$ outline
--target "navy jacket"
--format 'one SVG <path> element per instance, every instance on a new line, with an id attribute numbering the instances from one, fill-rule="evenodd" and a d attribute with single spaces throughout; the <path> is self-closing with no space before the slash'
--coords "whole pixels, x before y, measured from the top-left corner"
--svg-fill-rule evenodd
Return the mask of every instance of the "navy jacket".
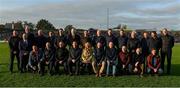
<path id="1" fill-rule="evenodd" d="M 123 45 L 127 46 L 128 37 L 124 36 L 119 36 L 117 37 L 118 43 L 118 48 L 122 48 Z"/>
<path id="2" fill-rule="evenodd" d="M 28 53 L 29 54 L 32 49 L 32 42 L 27 40 L 27 42 L 26 42 L 23 40 L 22 39 L 19 43 L 20 56 L 21 56 L 25 53 Z"/>
<path id="3" fill-rule="evenodd" d="M 109 42 L 113 42 L 113 44 L 117 47 L 118 44 L 116 43 L 118 43 L 116 37 L 114 35 L 108 36 L 107 34 L 106 39 L 106 46 L 108 46 Z"/>
<path id="4" fill-rule="evenodd" d="M 56 45 L 55 41 L 56 43 L 56 37 L 54 36 L 49 37 L 47 38 L 47 42 L 50 42 L 52 48 L 55 48 L 56 47 L 55 43 Z"/>
<path id="5" fill-rule="evenodd" d="M 94 51 L 94 56 L 97 63 L 100 63 L 105 60 L 105 53 L 106 55 L 104 48 L 95 48 Z"/>
<path id="6" fill-rule="evenodd" d="M 27 37 L 27 40 L 31 42 L 32 44 L 33 45 L 34 45 L 36 41 L 35 42 L 35 38 L 34 34 L 29 32 L 30 33 L 26 33 Z"/>
<path id="7" fill-rule="evenodd" d="M 141 44 L 142 52 L 143 54 L 148 55 L 150 53 L 149 50 L 150 52 L 149 47 L 149 38 L 145 39 L 147 38 L 142 38 L 140 44 Z"/>
<path id="8" fill-rule="evenodd" d="M 115 47 L 114 48 L 110 49 L 112 48 L 107 48 L 106 51 L 106 58 L 107 60 L 115 62 L 117 58 L 117 51 Z"/>
<path id="9" fill-rule="evenodd" d="M 16 36 L 17 37 L 11 36 L 8 41 L 10 49 L 10 51 L 17 51 L 18 53 L 19 49 L 20 48 L 18 48 L 20 40 L 21 40 L 20 37 Z"/>
<path id="10" fill-rule="evenodd" d="M 45 49 L 46 41 L 47 43 L 47 38 L 44 36 L 37 36 L 36 39 L 36 44 L 38 48 L 40 48 Z"/>
<path id="11" fill-rule="evenodd" d="M 104 36 L 95 36 L 94 41 L 94 48 L 98 42 L 100 42 L 104 48 L 106 45 L 106 40 Z"/>
<path id="12" fill-rule="evenodd" d="M 43 57 L 43 53 L 40 51 L 39 50 L 37 54 L 35 54 L 32 50 L 29 55 L 29 58 L 28 65 L 31 67 L 38 64 L 41 60 L 42 62 Z"/>

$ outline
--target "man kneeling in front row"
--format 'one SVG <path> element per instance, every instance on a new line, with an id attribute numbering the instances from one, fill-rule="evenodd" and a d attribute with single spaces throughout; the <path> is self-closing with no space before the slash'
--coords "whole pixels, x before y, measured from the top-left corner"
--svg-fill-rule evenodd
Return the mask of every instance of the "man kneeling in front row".
<path id="1" fill-rule="evenodd" d="M 147 58 L 147 73 L 154 75 L 152 74 L 158 74 L 159 75 L 163 73 L 162 69 L 160 67 L 160 55 L 159 57 L 156 53 L 156 51 L 157 50 L 153 49 L 152 48 L 151 53 Z"/>
<path id="2" fill-rule="evenodd" d="M 43 57 L 43 55 L 41 51 L 39 50 L 38 49 L 36 45 L 33 45 L 32 47 L 32 51 L 30 53 L 28 62 L 27 67 L 28 71 L 30 71 L 34 73 L 38 71 L 39 70 L 40 70 L 39 64 Z"/>

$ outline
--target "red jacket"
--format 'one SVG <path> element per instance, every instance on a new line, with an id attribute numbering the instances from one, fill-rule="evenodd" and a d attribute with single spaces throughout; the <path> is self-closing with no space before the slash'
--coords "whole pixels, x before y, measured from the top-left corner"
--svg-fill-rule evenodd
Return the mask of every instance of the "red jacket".
<path id="1" fill-rule="evenodd" d="M 147 58 L 147 63 L 149 68 L 154 69 L 156 68 L 157 69 L 161 68 L 160 67 L 160 57 L 157 55 L 153 56 L 151 53 Z M 156 60 L 156 66 L 153 66 L 152 61 L 152 60 L 155 56 Z"/>
<path id="2" fill-rule="evenodd" d="M 121 63 L 122 64 L 127 66 L 128 65 L 130 61 L 130 57 L 128 53 L 120 52 L 118 56 Z"/>

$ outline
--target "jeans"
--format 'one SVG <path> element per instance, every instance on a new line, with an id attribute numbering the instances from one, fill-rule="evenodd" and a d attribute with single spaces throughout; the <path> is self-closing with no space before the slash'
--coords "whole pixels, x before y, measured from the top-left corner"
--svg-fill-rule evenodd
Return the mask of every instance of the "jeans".
<path id="1" fill-rule="evenodd" d="M 113 76 L 114 75 L 116 74 L 116 65 L 111 63 L 110 61 L 107 61 L 107 64 L 106 75 L 110 75 L 110 73 L 111 71 Z"/>

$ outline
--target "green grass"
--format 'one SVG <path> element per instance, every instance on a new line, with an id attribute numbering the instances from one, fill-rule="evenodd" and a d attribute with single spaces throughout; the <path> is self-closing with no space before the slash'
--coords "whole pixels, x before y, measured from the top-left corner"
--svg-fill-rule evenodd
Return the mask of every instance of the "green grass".
<path id="1" fill-rule="evenodd" d="M 139 77 L 134 75 L 128 76 L 109 77 L 105 77 L 97 78 L 93 75 L 73 76 L 67 76 L 63 75 L 59 76 L 50 76 L 46 74 L 45 76 L 41 77 L 37 74 L 26 73 L 22 74 L 18 73 L 17 71 L 16 64 L 14 64 L 14 69 L 15 73 L 11 74 L 8 70 L 9 58 L 9 49 L 7 44 L 5 43 L 1 44 L 0 45 L 0 86 L 7 87 L 19 87 L 23 86 L 28 87 L 37 87 L 41 86 L 48 87 L 52 86 L 53 87 L 66 86 L 75 87 L 73 86 L 80 87 L 84 87 L 88 86 L 90 87 L 94 86 L 99 87 L 117 87 L 121 86 L 121 87 L 125 86 L 132 87 L 130 86 L 152 87 L 157 86 L 159 87 L 164 86 L 168 87 L 175 86 L 180 86 L 180 45 L 178 44 L 177 43 L 173 49 L 172 64 L 172 75 L 168 76 L 159 76 L 161 77 L 148 76 L 143 78 L 139 78 Z"/>

